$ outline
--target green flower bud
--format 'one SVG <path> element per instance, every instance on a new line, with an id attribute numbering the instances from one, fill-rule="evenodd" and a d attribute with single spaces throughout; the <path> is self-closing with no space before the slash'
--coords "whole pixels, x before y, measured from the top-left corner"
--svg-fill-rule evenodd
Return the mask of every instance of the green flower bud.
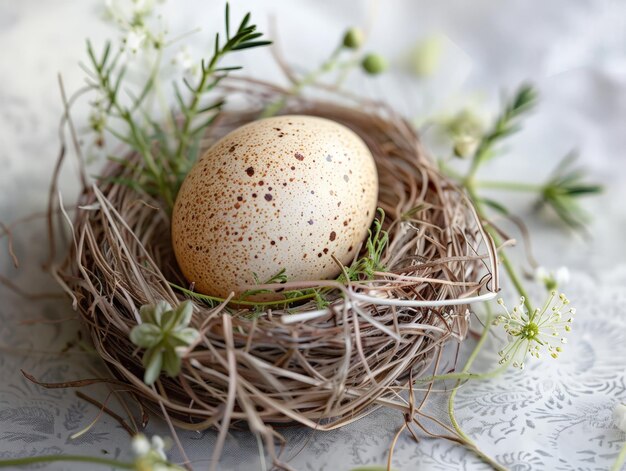
<path id="1" fill-rule="evenodd" d="M 418 77 L 428 77 L 434 74 L 438 68 L 440 63 L 443 50 L 442 38 L 439 36 L 431 36 L 416 45 L 411 54 L 411 67 L 414 74 Z"/>
<path id="2" fill-rule="evenodd" d="M 474 136 L 467 135 L 459 136 L 455 139 L 453 150 L 455 156 L 461 158 L 465 158 L 470 156 L 474 154 L 478 147 L 480 140 Z"/>
<path id="3" fill-rule="evenodd" d="M 358 49 L 362 44 L 364 39 L 364 35 L 361 29 L 355 27 L 351 27 L 353 28 L 348 29 L 345 34 L 343 38 L 343 47 L 350 49 Z"/>
<path id="4" fill-rule="evenodd" d="M 380 54 L 370 53 L 365 55 L 362 61 L 361 65 L 364 70 L 368 73 L 372 75 L 380 74 L 385 71 L 388 67 L 387 61 Z"/>

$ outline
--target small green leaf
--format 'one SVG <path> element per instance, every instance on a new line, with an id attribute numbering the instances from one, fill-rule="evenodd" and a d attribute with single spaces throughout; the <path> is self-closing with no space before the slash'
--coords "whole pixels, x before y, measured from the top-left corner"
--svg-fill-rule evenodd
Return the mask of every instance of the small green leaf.
<path id="1" fill-rule="evenodd" d="M 163 314 L 161 322 L 161 327 L 164 332 L 168 332 L 172 330 L 176 326 L 177 320 L 177 310 L 169 310 Z"/>
<path id="2" fill-rule="evenodd" d="M 226 4 L 225 11 L 225 22 L 226 34 L 227 40 L 230 39 L 230 9 L 228 1 Z"/>
<path id="3" fill-rule="evenodd" d="M 191 320 L 193 313 L 193 305 L 190 300 L 186 300 L 178 306 L 177 310 L 179 313 L 179 318 L 177 324 L 179 326 L 188 326 Z"/>
<path id="4" fill-rule="evenodd" d="M 187 346 L 191 344 L 197 340 L 199 336 L 199 332 L 196 329 L 187 327 L 173 332 L 170 335 L 171 338 L 176 340 L 180 342 L 180 346 Z"/>
<path id="5" fill-rule="evenodd" d="M 243 43 L 236 46 L 231 49 L 235 51 L 247 49 L 250 48 L 259 47 L 269 45 L 273 42 L 264 40 L 265 41 L 255 41 Z"/>
<path id="6" fill-rule="evenodd" d="M 138 325 L 133 328 L 130 333 L 130 338 L 133 343 L 139 347 L 144 348 L 149 348 L 158 344 L 162 339 L 161 329 L 156 325 L 148 323 L 143 323 L 145 324 Z"/>
<path id="7" fill-rule="evenodd" d="M 505 216 L 509 216 L 509 212 L 506 207 L 501 204 L 498 202 L 492 199 L 487 198 L 483 198 L 482 197 L 481 202 L 498 212 Z"/>
<path id="8" fill-rule="evenodd" d="M 174 349 L 168 349 L 163 352 L 163 361 L 162 368 L 168 376 L 173 377 L 177 376 L 179 374 L 181 367 L 181 360 Z"/>
<path id="9" fill-rule="evenodd" d="M 144 377 L 144 383 L 148 385 L 152 385 L 158 377 L 162 368 L 163 362 L 163 353 L 160 347 L 156 347 L 146 351 L 143 358 L 143 363 L 145 368 Z"/>
<path id="10" fill-rule="evenodd" d="M 157 325 L 161 325 L 161 320 L 163 313 L 172 310 L 171 306 L 167 302 L 163 301 L 159 301 L 154 305 L 145 305 L 141 306 L 140 311 L 140 317 L 144 323 L 151 323 Z"/>
<path id="11" fill-rule="evenodd" d="M 240 32 L 246 28 L 250 19 L 250 13 L 247 13 L 242 20 L 238 29 L 239 34 Z"/>

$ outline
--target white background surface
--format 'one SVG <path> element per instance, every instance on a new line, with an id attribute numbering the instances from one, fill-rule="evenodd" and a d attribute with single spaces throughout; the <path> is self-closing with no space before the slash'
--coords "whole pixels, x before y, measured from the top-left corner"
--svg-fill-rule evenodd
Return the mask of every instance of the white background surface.
<path id="1" fill-rule="evenodd" d="M 283 53 L 296 68 L 313 68 L 328 55 L 346 27 L 373 18 L 369 48 L 381 52 L 393 61 L 393 73 L 373 80 L 354 75 L 349 85 L 367 96 L 387 99 L 406 115 L 417 119 L 477 102 L 487 111 L 495 109 L 501 90 L 511 90 L 526 79 L 538 85 L 542 98 L 539 110 L 524 129 L 509 142 L 509 157 L 493 163 L 491 177 L 512 176 L 540 182 L 566 152 L 577 147 L 592 177 L 605 183 L 608 190 L 588 206 L 595 215 L 592 241 L 558 232 L 547 217 L 531 225 L 536 256 L 549 268 L 567 264 L 575 273 L 568 294 L 578 309 L 581 325 L 570 338 L 570 349 L 558 363 L 539 362 L 523 373 L 512 371 L 499 380 L 467 385 L 459 395 L 459 417 L 465 429 L 489 453 L 510 469 L 606 469 L 626 437 L 615 429 L 609 417 L 614 403 L 626 400 L 626 246 L 623 242 L 626 225 L 626 157 L 626 2 L 569 0 L 540 2 L 486 0 L 437 2 L 388 0 L 374 7 L 359 1 L 246 1 L 260 25 L 267 27 L 269 15 L 275 15 Z M 48 183 L 58 149 L 57 125 L 61 110 L 56 73 L 61 72 L 69 90 L 79 87 L 83 75 L 75 63 L 84 57 L 84 38 L 90 36 L 96 43 L 114 33 L 99 21 L 98 1 L 0 1 L 0 221 L 11 221 L 44 210 Z M 43 391 L 21 379 L 20 367 L 44 380 L 57 381 L 83 377 L 93 359 L 74 356 L 43 355 L 24 357 L 14 351 L 0 356 L 0 454 L 7 456 L 51 452 L 84 453 L 128 456 L 128 440 L 114 422 L 105 418 L 81 439 L 72 441 L 67 438 L 94 418 L 96 410 L 77 399 L 71 391 Z M 383 464 L 389 443 L 402 419 L 390 412 L 381 411 L 337 433 L 310 435 L 298 427 L 286 430 L 291 442 L 288 456 L 305 447 L 290 463 L 297 469 L 344 469 L 363 464 Z M 22 325 L 23 319 L 59 319 L 73 316 L 67 301 L 27 301 L 0 287 L 0 339 L 15 348 L 56 351 L 78 331 L 75 323 Z M 36 222 L 19 227 L 15 244 L 22 268 L 14 270 L 5 251 L 0 252 L 0 271 L 28 291 L 49 291 L 55 287 L 39 270 L 46 243 L 42 225 Z M 470 454 L 450 443 L 426 439 L 417 445 L 404 436 L 396 450 L 397 469 L 486 469 Z M 218 1 L 181 0 L 168 4 L 166 18 L 172 32 L 184 32 L 200 25 L 204 31 L 195 37 L 197 50 L 208 43 L 207 35 L 221 26 L 223 5 Z M 432 78 L 418 80 L 401 70 L 404 59 L 416 40 L 437 33 L 446 36 L 442 67 Z M 221 469 L 259 469 L 255 439 L 243 432 L 230 436 Z M 249 74 L 274 80 L 283 80 L 268 51 L 246 54 L 243 61 Z M 200 435 L 182 433 L 190 457 L 204 470 L 215 438 L 213 431 Z M 69 200 L 77 187 L 70 173 L 61 182 Z M 511 203 L 520 215 L 528 216 L 528 201 L 517 199 Z M 233 17 L 243 10 L 243 2 L 233 2 Z M 482 360 L 485 369 L 495 361 L 488 354 Z M 81 469 L 57 464 L 47 469 Z M 434 401 L 435 411 L 444 405 Z"/>

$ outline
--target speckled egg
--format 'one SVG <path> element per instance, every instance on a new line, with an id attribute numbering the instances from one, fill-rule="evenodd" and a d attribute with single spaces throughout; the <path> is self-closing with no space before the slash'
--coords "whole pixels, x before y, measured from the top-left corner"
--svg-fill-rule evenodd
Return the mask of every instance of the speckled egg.
<path id="1" fill-rule="evenodd" d="M 281 116 L 256 121 L 234 130 L 209 149 L 188 174 L 177 197 L 172 216 L 172 234 L 174 251 L 181 270 L 198 292 L 221 297 L 241 293 L 243 287 L 254 284 L 254 274 L 263 282 L 284 269 L 289 281 L 315 280 L 335 278 L 340 272 L 340 267 L 332 260 L 333 255 L 344 264 L 349 265 L 366 236 L 376 210 L 378 191 L 378 178 L 374 160 L 363 140 L 347 127 L 326 119 L 307 116 Z"/>

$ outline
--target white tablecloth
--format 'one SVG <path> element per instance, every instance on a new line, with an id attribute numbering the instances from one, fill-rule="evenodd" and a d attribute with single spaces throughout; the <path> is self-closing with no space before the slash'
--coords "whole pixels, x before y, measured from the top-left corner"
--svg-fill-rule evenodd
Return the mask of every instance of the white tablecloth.
<path id="1" fill-rule="evenodd" d="M 535 254 L 548 267 L 568 265 L 574 276 L 565 289 L 579 313 L 567 350 L 558 361 L 529 362 L 527 371 L 511 370 L 495 380 L 467 383 L 457 396 L 459 422 L 480 447 L 508 468 L 518 470 L 606 470 L 626 438 L 613 424 L 610 413 L 617 402 L 626 402 L 626 244 L 622 243 L 625 230 L 626 136 L 626 3 L 615 1 L 568 0 L 545 2 L 482 0 L 473 2 L 391 1 L 382 2 L 266 0 L 247 4 L 264 27 L 270 13 L 275 14 L 285 55 L 301 68 L 314 66 L 327 55 L 346 26 L 364 21 L 369 12 L 374 18 L 370 47 L 393 59 L 393 72 L 376 80 L 354 77 L 350 86 L 369 96 L 384 98 L 415 119 L 468 102 L 480 102 L 492 110 L 500 92 L 528 78 L 538 85 L 542 96 L 541 107 L 522 132 L 510 141 L 509 157 L 493 163 L 493 177 L 510 176 L 540 181 L 566 152 L 577 147 L 592 176 L 606 183 L 606 192 L 588 205 L 595 217 L 592 241 L 559 232 L 547 218 L 531 224 Z M 57 125 L 61 110 L 56 74 L 61 71 L 68 90 L 78 87 L 83 77 L 75 62 L 84 57 L 84 37 L 91 36 L 97 43 L 112 32 L 100 23 L 96 1 L 15 2 L 0 0 L 0 221 L 8 222 L 43 211 L 58 146 Z M 98 411 L 75 396 L 72 390 L 45 390 L 26 381 L 19 371 L 23 369 L 43 381 L 63 381 L 92 375 L 98 359 L 82 354 L 55 355 L 80 329 L 74 321 L 56 322 L 74 316 L 68 301 L 24 298 L 0 286 L 0 457 L 53 453 L 80 453 L 129 459 L 128 435 L 112 420 L 104 416 L 88 433 L 72 441 L 69 436 L 89 424 Z M 333 433 L 312 433 L 296 426 L 284 430 L 292 466 L 299 470 L 346 470 L 359 465 L 384 464 L 391 439 L 403 419 L 396 413 L 381 409 L 364 419 Z M 15 248 L 21 267 L 15 270 L 1 240 L 0 272 L 28 293 L 54 290 L 56 285 L 39 270 L 47 249 L 43 221 L 37 218 L 15 228 Z M 404 435 L 396 446 L 394 468 L 431 470 L 488 469 L 474 455 L 449 442 L 426 438 L 417 444 Z M 166 17 L 172 31 L 184 31 L 203 26 L 197 45 L 221 24 L 222 4 L 197 0 L 182 0 L 168 5 Z M 435 33 L 445 35 L 443 65 L 433 78 L 417 80 L 401 71 L 402 59 L 416 40 Z M 228 438 L 220 470 L 261 469 L 256 439 L 245 432 L 233 432 Z M 201 434 L 184 432 L 180 436 L 197 469 L 206 469 L 216 435 L 211 430 Z M 243 63 L 258 77 L 282 80 L 267 51 L 247 55 Z M 495 364 L 496 339 L 475 364 L 477 369 L 487 369 Z M 63 192 L 69 201 L 76 190 L 75 177 L 69 172 L 62 177 Z M 434 395 L 430 409 L 445 414 L 445 394 Z M 516 199 L 510 203 L 523 217 L 530 217 L 527 201 Z M 168 435 L 165 426 L 153 420 L 148 431 Z M 82 466 L 53 464 L 46 469 L 86 469 Z M 106 392 L 94 386 L 89 393 L 102 399 Z M 462 350 L 466 354 L 473 341 L 467 341 Z M 33 348 L 40 353 L 22 354 Z"/>

